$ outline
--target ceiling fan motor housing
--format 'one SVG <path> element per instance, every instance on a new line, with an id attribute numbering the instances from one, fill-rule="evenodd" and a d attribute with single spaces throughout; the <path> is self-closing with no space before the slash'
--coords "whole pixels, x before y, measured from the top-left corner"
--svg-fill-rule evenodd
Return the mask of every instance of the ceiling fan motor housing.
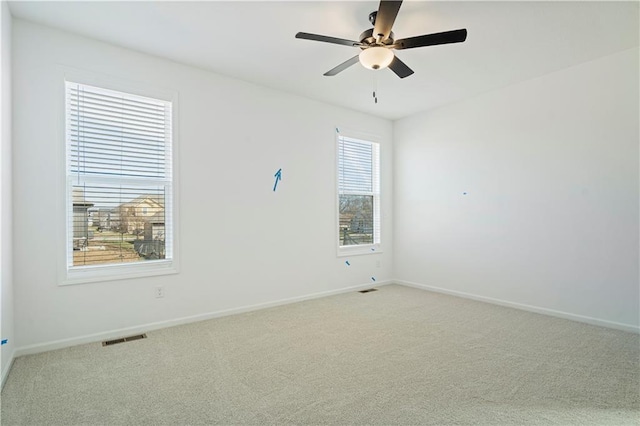
<path id="1" fill-rule="evenodd" d="M 371 25 L 375 26 L 375 23 L 377 15 L 377 11 L 373 11 L 369 14 L 368 18 Z"/>
<path id="2" fill-rule="evenodd" d="M 359 37 L 359 41 L 364 44 L 368 46 L 377 44 L 376 43 L 377 38 L 373 34 L 375 28 L 371 28 L 361 33 Z M 384 45 L 393 45 L 394 41 L 394 33 L 390 32 L 389 36 L 386 40 L 382 40 L 381 43 Z M 366 46 L 360 48 L 366 48 Z"/>

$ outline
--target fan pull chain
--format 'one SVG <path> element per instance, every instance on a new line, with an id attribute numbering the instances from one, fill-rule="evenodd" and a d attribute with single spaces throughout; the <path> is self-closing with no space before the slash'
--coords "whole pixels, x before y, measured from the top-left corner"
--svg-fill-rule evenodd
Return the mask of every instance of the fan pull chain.
<path id="1" fill-rule="evenodd" d="M 377 83 L 378 83 L 377 72 L 374 72 L 373 75 L 373 93 L 374 103 L 376 104 L 378 103 L 378 99 L 377 94 L 378 90 Z"/>

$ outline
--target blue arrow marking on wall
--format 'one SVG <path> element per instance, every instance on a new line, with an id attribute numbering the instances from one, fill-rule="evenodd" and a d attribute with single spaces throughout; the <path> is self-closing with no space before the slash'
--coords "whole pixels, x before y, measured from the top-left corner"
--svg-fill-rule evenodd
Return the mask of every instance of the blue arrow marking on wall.
<path id="1" fill-rule="evenodd" d="M 9 339 L 5 339 L 1 340 L 1 341 L 0 345 L 4 345 L 7 344 L 8 340 Z"/>
<path id="2" fill-rule="evenodd" d="M 348 261 L 345 262 L 347 266 L 350 266 L 350 262 Z"/>
<path id="3" fill-rule="evenodd" d="M 278 182 L 282 179 L 281 174 L 282 169 L 279 169 L 274 176 L 276 177 L 275 183 L 273 189 L 273 191 L 276 191 L 277 186 Z"/>

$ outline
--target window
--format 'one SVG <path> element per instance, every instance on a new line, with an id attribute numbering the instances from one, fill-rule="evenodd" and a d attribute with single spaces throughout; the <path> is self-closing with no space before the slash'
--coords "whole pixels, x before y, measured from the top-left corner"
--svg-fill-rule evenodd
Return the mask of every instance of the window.
<path id="1" fill-rule="evenodd" d="M 67 81 L 66 86 L 67 216 L 67 277 L 89 277 L 97 272 L 102 279 L 112 276 L 151 275 L 171 265 L 173 259 L 172 158 L 172 102 L 139 96 Z"/>
<path id="2" fill-rule="evenodd" d="M 339 253 L 367 253 L 375 251 L 380 245 L 380 184 L 379 161 L 379 144 L 349 137 L 338 134 L 338 209 Z"/>

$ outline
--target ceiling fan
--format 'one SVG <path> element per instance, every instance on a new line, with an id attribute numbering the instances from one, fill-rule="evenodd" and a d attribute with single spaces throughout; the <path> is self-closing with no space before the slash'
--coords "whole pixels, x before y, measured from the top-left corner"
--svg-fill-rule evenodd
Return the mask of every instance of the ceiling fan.
<path id="1" fill-rule="evenodd" d="M 333 76 L 353 65 L 359 61 L 364 67 L 375 70 L 389 67 L 399 78 L 406 78 L 415 72 L 398 58 L 392 50 L 408 49 L 427 46 L 464 42 L 467 36 L 467 29 L 462 29 L 430 34 L 395 40 L 391 30 L 401 5 L 403 1 L 393 1 L 381 0 L 377 11 L 372 12 L 369 16 L 369 20 L 374 27 L 363 32 L 357 41 L 302 32 L 298 32 L 295 37 L 301 39 L 312 40 L 361 48 L 361 53 L 351 58 L 325 73 L 324 76 Z"/>

